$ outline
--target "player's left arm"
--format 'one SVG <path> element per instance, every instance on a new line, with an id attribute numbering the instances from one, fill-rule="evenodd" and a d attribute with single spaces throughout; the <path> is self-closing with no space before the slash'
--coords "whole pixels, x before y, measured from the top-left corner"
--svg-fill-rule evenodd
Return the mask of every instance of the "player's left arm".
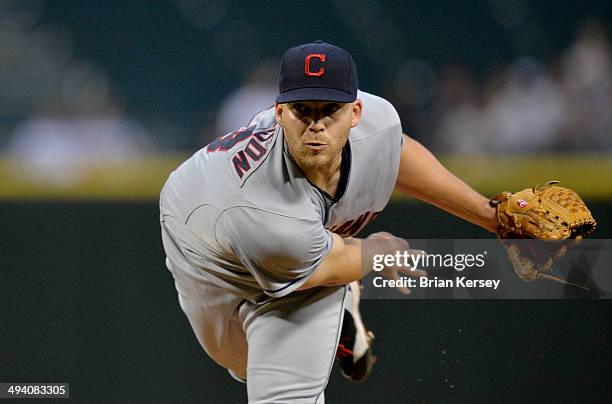
<path id="1" fill-rule="evenodd" d="M 498 225 L 495 208 L 489 206 L 489 199 L 480 194 L 445 168 L 431 152 L 418 142 L 405 134 L 401 153 L 399 170 L 395 188 L 403 193 L 438 207 L 456 216 L 482 227 L 494 233 Z"/>

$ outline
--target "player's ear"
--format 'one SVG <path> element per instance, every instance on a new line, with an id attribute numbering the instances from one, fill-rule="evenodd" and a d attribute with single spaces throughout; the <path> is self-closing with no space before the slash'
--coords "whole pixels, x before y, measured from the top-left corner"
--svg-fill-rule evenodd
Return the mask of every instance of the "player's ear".
<path id="1" fill-rule="evenodd" d="M 282 104 L 276 103 L 275 106 L 275 116 L 277 124 L 281 126 L 282 127 L 284 126 L 283 121 L 283 108 Z"/>
<path id="2" fill-rule="evenodd" d="M 359 122 L 360 121 L 363 107 L 363 103 L 360 99 L 356 99 L 352 104 L 352 113 L 351 128 L 355 127 Z"/>

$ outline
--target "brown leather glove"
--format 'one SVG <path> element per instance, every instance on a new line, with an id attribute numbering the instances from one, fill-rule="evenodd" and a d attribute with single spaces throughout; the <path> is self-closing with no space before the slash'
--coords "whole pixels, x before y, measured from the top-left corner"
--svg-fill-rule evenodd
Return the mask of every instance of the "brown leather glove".
<path id="1" fill-rule="evenodd" d="M 544 278 L 569 283 L 558 278 L 548 275 L 551 269 L 553 260 L 562 257 L 570 246 L 593 232 L 596 226 L 596 222 L 583 200 L 575 191 L 559 186 L 557 181 L 550 181 L 544 185 L 526 189 L 516 193 L 502 192 L 491 199 L 490 204 L 497 209 L 498 226 L 497 233 L 508 253 L 509 258 L 518 276 L 525 281 L 531 281 L 540 278 Z M 556 241 L 555 243 L 542 243 L 514 242 L 510 239 L 534 239 Z M 571 240 L 571 242 L 563 242 L 559 240 Z"/>

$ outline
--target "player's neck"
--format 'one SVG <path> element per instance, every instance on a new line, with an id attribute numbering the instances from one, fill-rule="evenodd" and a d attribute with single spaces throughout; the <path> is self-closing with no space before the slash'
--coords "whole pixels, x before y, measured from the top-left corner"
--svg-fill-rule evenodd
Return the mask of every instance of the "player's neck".
<path id="1" fill-rule="evenodd" d="M 338 156 L 329 164 L 325 166 L 308 168 L 303 166 L 298 162 L 298 164 L 305 175 L 309 182 L 333 197 L 334 197 L 337 191 L 341 175 L 341 170 L 342 154 L 338 154 Z"/>

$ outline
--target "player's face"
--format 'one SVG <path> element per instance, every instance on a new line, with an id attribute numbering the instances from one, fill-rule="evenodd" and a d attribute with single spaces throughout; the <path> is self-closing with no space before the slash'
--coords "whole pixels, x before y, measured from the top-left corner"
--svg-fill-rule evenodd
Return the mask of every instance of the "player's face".
<path id="1" fill-rule="evenodd" d="M 292 156 L 303 169 L 315 169 L 333 166 L 340 158 L 342 150 L 347 141 L 350 129 L 358 124 L 361 116 L 362 106 L 361 100 L 357 100 L 351 103 L 341 103 L 321 101 L 305 101 L 276 105 L 276 120 L 283 127 L 286 139 Z"/>

